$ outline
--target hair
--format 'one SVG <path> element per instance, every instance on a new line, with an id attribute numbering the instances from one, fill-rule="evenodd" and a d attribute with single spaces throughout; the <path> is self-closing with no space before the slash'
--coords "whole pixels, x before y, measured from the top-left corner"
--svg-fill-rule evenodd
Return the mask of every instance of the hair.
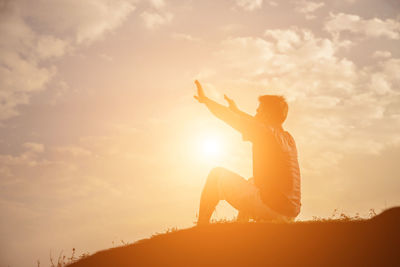
<path id="1" fill-rule="evenodd" d="M 259 97 L 259 101 L 261 105 L 265 106 L 268 113 L 268 115 L 272 122 L 281 125 L 286 119 L 288 111 L 288 105 L 284 97 L 283 96 L 273 95 L 263 95 Z"/>

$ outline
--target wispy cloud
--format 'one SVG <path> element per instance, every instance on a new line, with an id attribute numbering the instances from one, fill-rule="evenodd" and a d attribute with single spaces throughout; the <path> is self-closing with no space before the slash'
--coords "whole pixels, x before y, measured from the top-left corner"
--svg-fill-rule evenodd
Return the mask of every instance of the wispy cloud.
<path id="1" fill-rule="evenodd" d="M 297 118 L 301 131 L 299 139 L 300 144 L 317 142 L 321 145 L 309 146 L 320 150 L 316 155 L 326 150 L 331 152 L 339 157 L 350 153 L 378 153 L 388 146 L 399 145 L 397 130 L 400 126 L 400 122 L 391 110 L 391 106 L 399 104 L 397 100 L 400 94 L 396 89 L 400 84 L 400 78 L 395 73 L 400 67 L 400 60 L 389 58 L 379 63 L 368 66 L 360 67 L 348 59 L 339 56 L 340 45 L 330 39 L 318 37 L 308 30 L 297 28 L 288 29 L 268 30 L 265 33 L 266 38 L 243 37 L 231 38 L 224 41 L 219 54 L 224 63 L 224 68 L 228 68 L 230 73 L 240 73 L 241 78 L 236 81 L 243 86 L 250 85 L 255 86 L 255 81 L 259 82 L 257 87 L 268 88 L 271 93 L 275 92 L 286 95 L 289 100 L 302 111 L 302 116 Z M 309 160 L 314 156 L 306 155 Z M 374 129 L 373 133 L 367 129 Z M 341 146 L 336 145 L 341 142 Z"/>
<path id="2" fill-rule="evenodd" d="M 173 18 L 173 14 L 168 12 L 163 13 L 153 12 L 149 12 L 145 11 L 140 15 L 144 22 L 145 26 L 149 29 L 154 29 L 171 22 Z"/>
<path id="3" fill-rule="evenodd" d="M 201 40 L 202 39 L 193 36 L 189 34 L 179 33 L 172 33 L 172 38 L 176 39 L 177 40 L 181 40 L 193 42 L 197 42 Z"/>
<path id="4" fill-rule="evenodd" d="M 305 14 L 306 19 L 311 20 L 309 19 L 313 19 L 316 17 L 313 13 L 318 9 L 322 8 L 325 4 L 324 2 L 315 2 L 306 0 L 302 0 L 300 1 L 296 1 L 295 4 L 295 11 L 301 13 Z"/>
<path id="5" fill-rule="evenodd" d="M 161 9 L 161 8 L 165 7 L 166 3 L 165 0 L 149 0 L 149 1 L 153 7 L 158 8 L 156 9 Z"/>
<path id="6" fill-rule="evenodd" d="M 236 0 L 236 5 L 246 10 L 251 11 L 261 8 L 263 3 L 263 0 Z"/>
<path id="7" fill-rule="evenodd" d="M 277 7 L 278 5 L 279 4 L 275 1 L 268 1 L 268 3 L 270 6 Z"/>
<path id="8" fill-rule="evenodd" d="M 0 120 L 8 119 L 18 114 L 18 105 L 29 103 L 31 96 L 36 92 L 44 90 L 57 71 L 52 62 L 82 44 L 88 44 L 102 37 L 104 33 L 110 31 L 119 26 L 122 22 L 135 8 L 129 0 L 122 0 L 113 2 L 105 1 L 73 1 L 61 0 L 56 2 L 39 0 L 34 2 L 20 0 L 15 1 L 4 1 L 0 8 L 0 33 L 2 37 L 0 41 L 0 95 Z M 48 67 L 42 66 L 45 61 Z"/>
<path id="9" fill-rule="evenodd" d="M 29 142 L 27 142 L 23 144 L 24 147 L 28 149 L 28 151 L 35 153 L 42 153 L 44 150 L 44 145 L 39 143 Z"/>
<path id="10" fill-rule="evenodd" d="M 384 37 L 397 40 L 400 39 L 400 21 L 397 19 L 388 19 L 384 20 L 379 18 L 368 19 L 364 19 L 358 15 L 341 13 L 331 13 L 328 19 L 325 24 L 325 29 L 332 34 L 338 35 L 342 32 L 348 32 L 361 35 L 368 37 Z"/>
<path id="11" fill-rule="evenodd" d="M 389 51 L 385 51 L 377 50 L 379 51 L 375 51 L 373 55 L 372 54 L 373 58 L 387 58 L 391 57 L 391 53 Z"/>

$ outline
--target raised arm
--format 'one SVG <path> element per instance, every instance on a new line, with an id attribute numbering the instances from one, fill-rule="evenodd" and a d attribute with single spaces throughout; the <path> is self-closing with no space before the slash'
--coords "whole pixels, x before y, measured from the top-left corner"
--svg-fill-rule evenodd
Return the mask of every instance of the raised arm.
<path id="1" fill-rule="evenodd" d="M 232 127 L 239 131 L 241 131 L 244 126 L 241 117 L 229 108 L 218 103 L 205 96 L 204 91 L 200 83 L 196 79 L 195 83 L 197 88 L 197 96 L 193 96 L 199 102 L 205 104 L 208 109 L 210 110 L 213 115 L 222 120 L 228 124 Z"/>
<path id="2" fill-rule="evenodd" d="M 242 117 L 246 118 L 247 119 L 253 119 L 254 117 L 249 114 L 246 113 L 240 110 L 237 106 L 233 99 L 230 98 L 226 95 L 224 95 L 224 99 L 228 102 L 229 106 L 230 109 L 234 112 Z"/>
<path id="3" fill-rule="evenodd" d="M 216 102 L 205 96 L 204 92 L 200 83 L 196 79 L 195 83 L 197 87 L 197 96 L 193 97 L 200 102 L 205 104 L 208 109 L 210 110 L 213 115 L 222 120 L 235 129 L 247 136 L 255 136 L 268 134 L 269 130 L 265 126 L 260 123 L 253 117 L 237 109 L 237 111 L 234 111 L 230 108 L 222 105 Z"/>

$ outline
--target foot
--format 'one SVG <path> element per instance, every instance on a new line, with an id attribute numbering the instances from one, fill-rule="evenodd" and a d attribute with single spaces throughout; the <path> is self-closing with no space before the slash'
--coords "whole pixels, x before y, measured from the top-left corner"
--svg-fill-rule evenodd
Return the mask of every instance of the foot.
<path id="1" fill-rule="evenodd" d="M 198 220 L 196 226 L 202 226 L 209 225 L 210 224 L 208 220 Z"/>

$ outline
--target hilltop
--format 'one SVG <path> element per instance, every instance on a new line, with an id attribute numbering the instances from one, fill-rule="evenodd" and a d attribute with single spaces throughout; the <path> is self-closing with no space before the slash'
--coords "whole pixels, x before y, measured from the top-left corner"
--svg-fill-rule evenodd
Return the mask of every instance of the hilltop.
<path id="1" fill-rule="evenodd" d="M 400 207 L 387 210 L 371 219 L 365 220 L 336 220 L 287 223 L 220 223 L 186 229 L 159 235 L 139 241 L 133 244 L 101 251 L 70 265 L 70 267 L 135 266 L 272 266 L 280 265 L 321 266 L 333 265 L 338 266 L 365 266 L 369 265 L 380 266 L 400 266 Z"/>

